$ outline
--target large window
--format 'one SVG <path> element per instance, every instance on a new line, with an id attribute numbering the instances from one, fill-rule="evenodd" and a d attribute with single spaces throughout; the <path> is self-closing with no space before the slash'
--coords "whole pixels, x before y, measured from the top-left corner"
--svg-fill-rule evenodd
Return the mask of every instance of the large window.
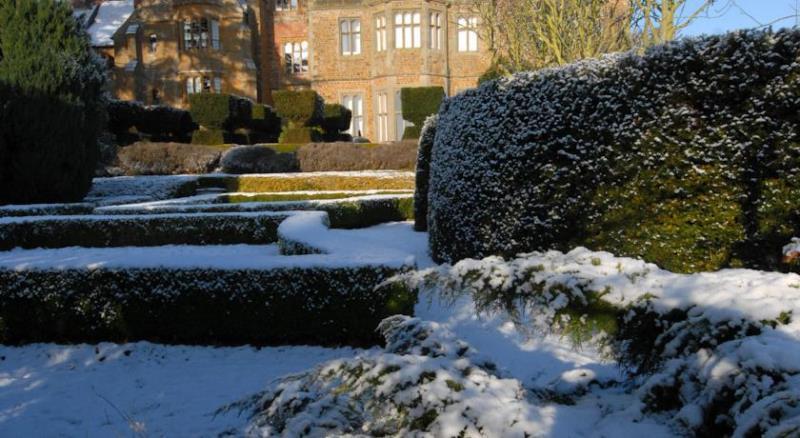
<path id="1" fill-rule="evenodd" d="M 376 17 L 376 51 L 381 52 L 387 50 L 387 25 L 385 16 Z"/>
<path id="2" fill-rule="evenodd" d="M 433 49 L 438 50 L 442 49 L 443 39 L 442 14 L 438 12 L 432 12 L 429 16 L 429 48 Z"/>
<path id="3" fill-rule="evenodd" d="M 298 0 L 276 0 L 276 10 L 280 11 L 285 10 L 293 10 L 298 8 Z"/>
<path id="4" fill-rule="evenodd" d="M 342 96 L 342 105 L 346 107 L 352 111 L 352 119 L 350 129 L 346 132 L 354 137 L 363 135 L 364 123 L 363 98 L 361 94 L 354 94 L 350 95 L 346 95 Z"/>
<path id="5" fill-rule="evenodd" d="M 201 76 L 186 77 L 186 88 L 187 96 L 192 94 L 203 93 L 221 93 L 222 89 L 222 81 L 220 77 Z"/>
<path id="6" fill-rule="evenodd" d="M 287 74 L 296 75 L 301 75 L 308 72 L 309 65 L 308 61 L 309 57 L 308 48 L 308 43 L 305 41 L 301 42 L 287 43 L 284 46 L 284 56 L 285 70 Z"/>
<path id="7" fill-rule="evenodd" d="M 379 93 L 377 96 L 377 118 L 378 138 L 379 142 L 385 142 L 389 141 L 389 123 L 388 100 L 388 93 Z"/>
<path id="8" fill-rule="evenodd" d="M 205 49 L 212 48 L 216 50 L 220 50 L 220 41 L 219 22 L 215 20 L 211 20 L 204 18 L 192 20 L 183 22 L 184 45 L 184 49 L 188 50 L 199 49 Z"/>
<path id="9" fill-rule="evenodd" d="M 421 16 L 419 12 L 402 12 L 395 14 L 395 48 L 402 49 L 421 48 Z"/>
<path id="10" fill-rule="evenodd" d="M 341 54 L 347 56 L 361 54 L 361 23 L 359 19 L 347 19 L 340 22 L 340 30 Z"/>
<path id="11" fill-rule="evenodd" d="M 458 19 L 457 23 L 458 35 L 458 52 L 478 52 L 478 17 L 463 17 Z"/>

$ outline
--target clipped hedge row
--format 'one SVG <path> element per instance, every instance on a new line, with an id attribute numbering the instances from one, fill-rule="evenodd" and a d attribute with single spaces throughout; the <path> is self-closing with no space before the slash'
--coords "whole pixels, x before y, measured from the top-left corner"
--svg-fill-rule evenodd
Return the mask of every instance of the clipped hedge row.
<path id="1" fill-rule="evenodd" d="M 620 255 L 640 257 L 676 272 L 692 272 L 740 266 L 763 269 L 778 269 L 782 245 L 800 232 L 800 219 L 796 212 L 796 194 L 800 192 L 796 169 L 800 166 L 800 88 L 796 87 L 800 71 L 800 31 L 794 30 L 741 32 L 676 41 L 647 51 L 645 55 L 623 54 L 494 81 L 445 101 L 439 116 L 431 163 L 429 224 L 432 255 L 441 262 L 499 254 L 510 256 L 528 251 L 586 246 Z"/>
<path id="2" fill-rule="evenodd" d="M 74 215 L 91 214 L 95 207 L 92 203 L 73 203 L 71 204 L 59 204 L 23 205 L 13 205 L 4 207 L 0 207 L 0 218 L 11 217 L 36 216 Z"/>
<path id="3" fill-rule="evenodd" d="M 155 141 L 185 141 L 190 137 L 195 125 L 189 112 L 184 110 L 165 106 L 145 106 L 139 102 L 129 101 L 111 100 L 108 105 L 108 130 L 116 135 L 118 142 L 127 143 L 139 140 L 139 133 L 147 134 Z M 135 127 L 136 133 L 131 132 Z"/>
<path id="4" fill-rule="evenodd" d="M 368 346 L 380 342 L 374 327 L 384 318 L 394 314 L 413 314 L 416 295 L 401 289 L 374 289 L 378 284 L 398 273 L 396 269 L 374 266 L 355 268 L 278 268 L 269 270 L 165 269 L 36 270 L 26 271 L 0 270 L 0 342 L 11 344 L 38 342 L 125 342 L 143 340 L 174 344 L 231 345 L 308 344 Z"/>
<path id="5" fill-rule="evenodd" d="M 77 216 L 57 218 L 0 219 L 0 251 L 15 248 L 60 248 L 76 246 L 87 247 L 157 246 L 175 244 L 213 245 L 218 244 L 266 244 L 277 242 L 277 228 L 287 215 L 255 214 L 212 214 L 174 215 L 101 216 Z"/>
<path id="6" fill-rule="evenodd" d="M 266 192 L 297 191 L 336 191 L 359 190 L 414 190 L 414 176 L 402 174 L 382 176 L 351 176 L 332 173 L 333 174 L 279 175 L 211 176 L 201 176 L 198 181 L 200 188 L 222 188 L 229 192 L 261 193 Z"/>
<path id="7" fill-rule="evenodd" d="M 117 154 L 119 166 L 126 175 L 169 175 L 202 174 L 214 171 L 219 164 L 222 153 L 218 148 L 196 145 L 176 143 L 160 143 L 140 142 L 120 149 Z"/>
<path id="8" fill-rule="evenodd" d="M 401 88 L 401 95 L 403 118 L 415 125 L 407 127 L 403 135 L 403 139 L 419 139 L 425 120 L 430 116 L 438 113 L 440 107 L 445 97 L 445 90 L 441 87 L 419 87 L 415 88 Z"/>

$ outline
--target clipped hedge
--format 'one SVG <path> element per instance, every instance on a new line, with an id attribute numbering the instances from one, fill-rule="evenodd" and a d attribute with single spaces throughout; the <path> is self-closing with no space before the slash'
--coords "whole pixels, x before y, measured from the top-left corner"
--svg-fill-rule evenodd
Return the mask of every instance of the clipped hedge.
<path id="1" fill-rule="evenodd" d="M 414 190 L 414 176 L 410 174 L 393 174 L 377 176 L 368 175 L 362 176 L 331 173 L 333 174 L 262 175 L 230 176 L 201 176 L 198 182 L 201 188 L 222 188 L 229 192 L 237 192 L 256 193 L 290 191 L 334 191 L 357 190 Z"/>
<path id="2" fill-rule="evenodd" d="M 422 130 L 419 142 L 416 170 L 416 186 L 414 204 L 414 211 L 415 221 L 414 230 L 423 232 L 428 230 L 428 194 L 430 183 L 430 174 L 431 158 L 436 132 L 436 128 L 438 121 L 438 115 L 433 115 L 426 120 Z"/>
<path id="3" fill-rule="evenodd" d="M 170 245 L 269 244 L 277 241 L 277 227 L 288 216 L 264 214 L 175 214 L 171 215 L 99 216 L 80 216 L 7 219 L 0 220 L 0 250 L 44 248 L 85 247 L 116 247 L 135 246 L 144 247 Z"/>
<path id="4" fill-rule="evenodd" d="M 203 174 L 211 172 L 218 166 L 222 152 L 217 148 L 195 145 L 175 143 L 157 143 L 141 142 L 119 149 L 117 156 L 119 165 L 126 175 L 169 175 L 192 174 Z"/>
<path id="5" fill-rule="evenodd" d="M 349 130 L 352 119 L 352 111 L 346 107 L 340 104 L 324 104 L 324 116 L 321 125 L 324 134 L 323 134 L 325 142 L 334 142 L 342 140 L 342 132 Z"/>
<path id="6" fill-rule="evenodd" d="M 397 269 L 375 266 L 354 268 L 278 268 L 267 270 L 178 269 L 14 270 L 0 269 L 0 342 L 11 344 L 38 342 L 125 342 L 143 340 L 174 344 L 230 345 L 308 344 L 368 346 L 378 343 L 380 339 L 374 329 L 380 320 L 393 314 L 413 314 L 416 295 L 400 288 L 374 290 L 378 284 L 398 273 Z"/>
<path id="7" fill-rule="evenodd" d="M 298 127 L 306 126 L 310 126 L 321 121 L 324 115 L 324 103 L 321 97 L 313 90 L 279 90 L 272 93 L 275 109 L 280 117 L 291 125 Z"/>
<path id="8" fill-rule="evenodd" d="M 249 133 L 248 144 L 267 143 L 271 143 L 277 141 L 281 132 L 281 119 L 271 107 L 260 104 L 252 104 L 251 121 L 249 127 Z"/>
<path id="9" fill-rule="evenodd" d="M 644 55 L 622 54 L 489 82 L 446 101 L 439 115 L 431 163 L 429 227 L 432 255 L 441 262 L 499 254 L 509 256 L 528 251 L 586 246 L 620 255 L 639 257 L 679 273 L 741 266 L 774 270 L 783 244 L 800 233 L 796 202 L 787 202 L 800 188 L 795 174 L 800 162 L 800 88 L 796 87 L 800 71 L 800 30 L 739 32 L 677 41 L 648 50 Z"/>
<path id="10" fill-rule="evenodd" d="M 108 130 L 117 137 L 117 141 L 123 144 L 133 142 L 140 138 L 140 133 L 148 135 L 153 141 L 188 141 L 195 125 L 189 112 L 181 109 L 165 106 L 145 106 L 139 102 L 129 101 L 111 100 L 108 106 Z M 135 128 L 136 132 L 131 132 Z"/>
<path id="11" fill-rule="evenodd" d="M 425 120 L 430 116 L 438 113 L 440 107 L 445 97 L 445 92 L 443 87 L 427 87 L 405 88 L 401 88 L 401 95 L 403 118 L 415 125 L 407 127 L 403 135 L 403 139 L 419 139 Z"/>
<path id="12" fill-rule="evenodd" d="M 294 154 L 286 153 L 279 153 L 269 147 L 259 146 L 239 146 L 230 149 L 225 152 L 220 163 L 222 172 L 233 174 L 246 174 L 279 173 L 296 172 L 300 169 Z"/>
<path id="13" fill-rule="evenodd" d="M 417 143 L 407 141 L 403 142 L 380 144 L 361 144 L 344 142 L 336 143 L 317 143 L 307 144 L 299 147 L 296 154 L 299 167 L 302 172 L 341 171 L 394 170 L 414 170 L 417 154 Z"/>
<path id="14" fill-rule="evenodd" d="M 298 143 L 303 144 L 315 142 L 322 139 L 319 129 L 315 127 L 297 127 L 288 125 L 283 128 L 278 140 L 281 144 L 296 144 Z"/>

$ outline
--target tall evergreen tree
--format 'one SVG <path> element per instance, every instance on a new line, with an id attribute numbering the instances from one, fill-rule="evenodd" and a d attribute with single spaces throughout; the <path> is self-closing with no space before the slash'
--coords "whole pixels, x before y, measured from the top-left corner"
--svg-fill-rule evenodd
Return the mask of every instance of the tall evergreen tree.
<path id="1" fill-rule="evenodd" d="M 56 202 L 81 200 L 89 188 L 98 156 L 97 137 L 104 123 L 104 91 L 106 76 L 104 63 L 92 50 L 87 34 L 73 17 L 70 5 L 64 0 L 0 0 L 0 203 Z"/>

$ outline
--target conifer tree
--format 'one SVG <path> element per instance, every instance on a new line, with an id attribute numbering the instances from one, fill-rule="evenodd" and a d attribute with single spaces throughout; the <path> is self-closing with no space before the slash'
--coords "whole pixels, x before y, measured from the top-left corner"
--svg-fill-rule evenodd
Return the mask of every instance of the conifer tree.
<path id="1" fill-rule="evenodd" d="M 83 198 L 90 187 L 98 155 L 97 137 L 104 123 L 104 91 L 106 76 L 103 61 L 93 52 L 86 32 L 73 17 L 70 5 L 64 0 L 0 0 L 0 203 L 60 202 L 77 201 Z"/>

